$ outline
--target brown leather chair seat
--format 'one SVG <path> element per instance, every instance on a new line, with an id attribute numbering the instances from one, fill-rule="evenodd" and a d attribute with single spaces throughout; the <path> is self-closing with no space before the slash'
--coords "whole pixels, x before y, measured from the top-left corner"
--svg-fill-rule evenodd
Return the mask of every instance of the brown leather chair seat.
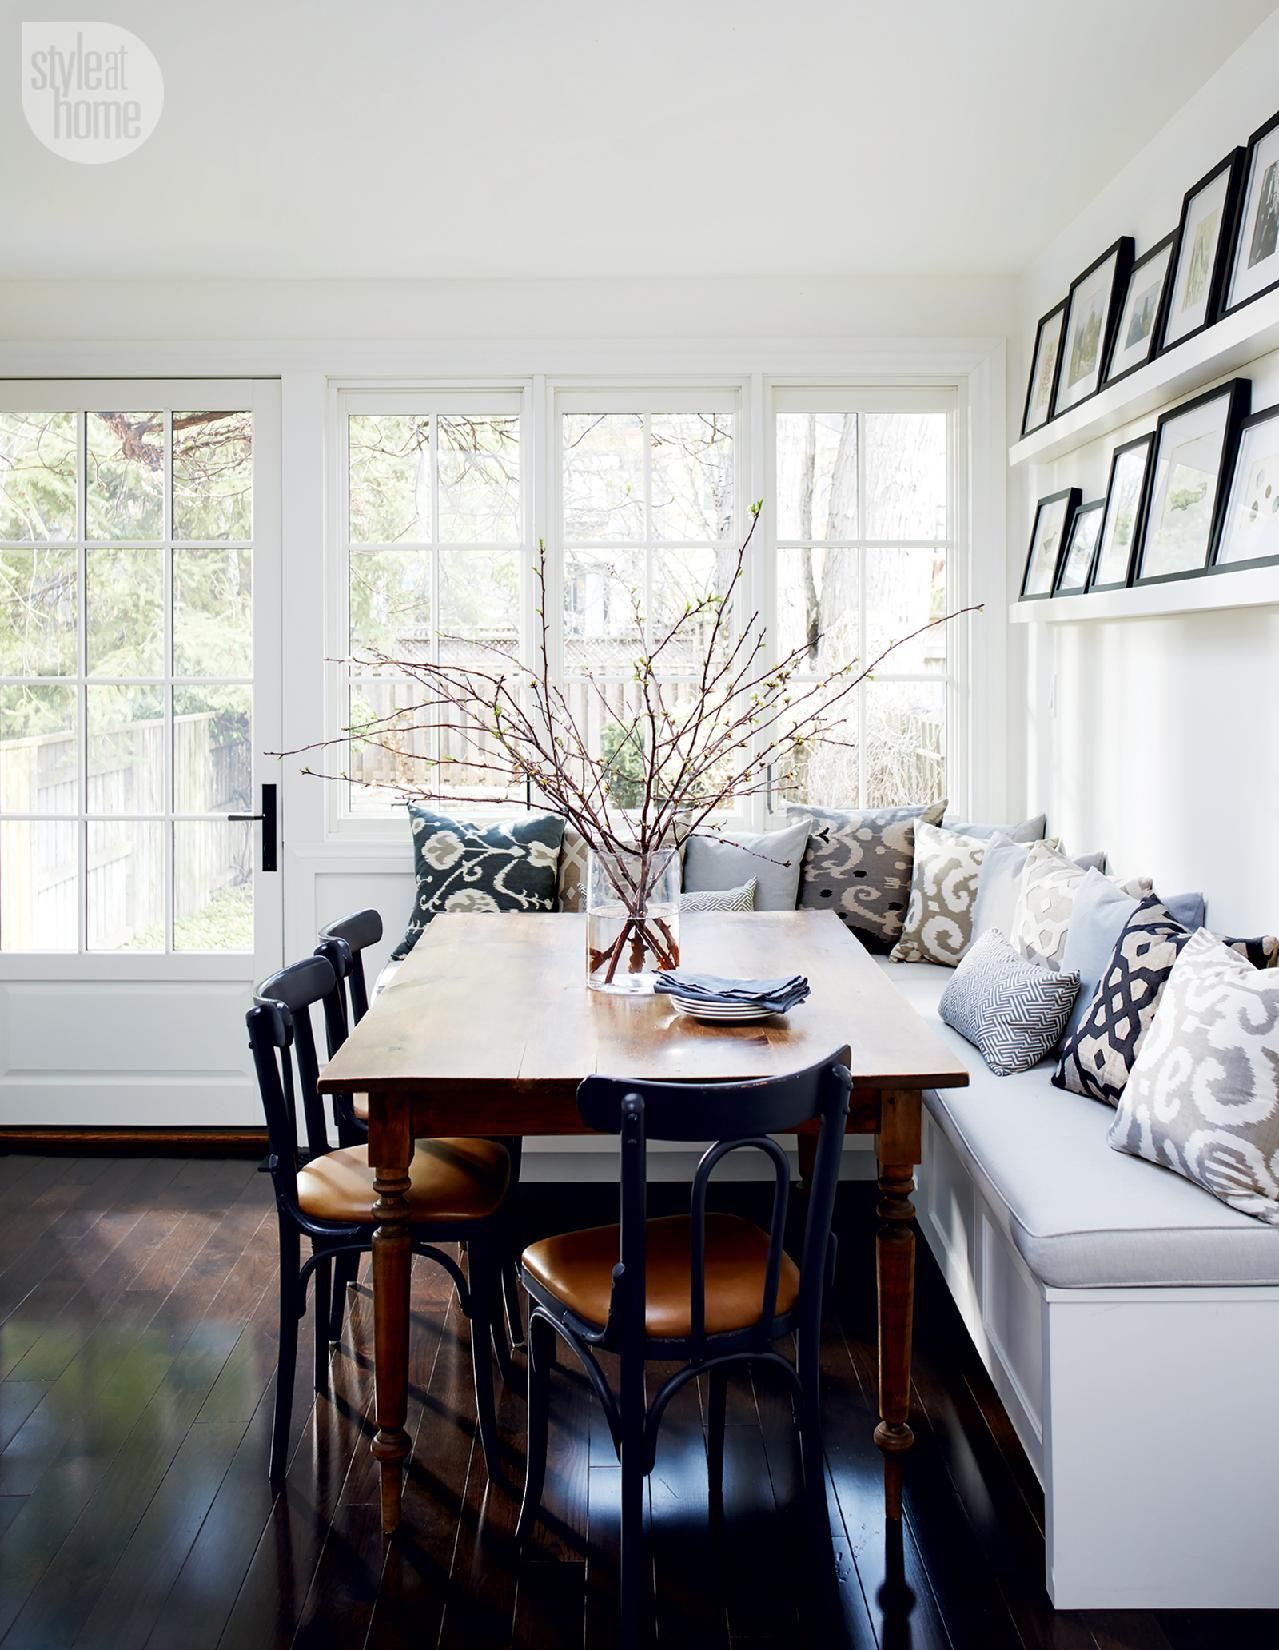
<path id="1" fill-rule="evenodd" d="M 510 1159 L 504 1146 L 484 1139 L 440 1138 L 418 1141 L 410 1168 L 411 1184 L 408 1193 L 408 1220 L 426 1222 L 481 1219 L 494 1213 L 502 1202 L 509 1181 Z M 300 1169 L 297 1176 L 298 1204 L 302 1211 L 313 1218 L 343 1222 L 372 1222 L 376 1192 L 366 1144 L 327 1152 Z"/>
<path id="2" fill-rule="evenodd" d="M 705 1329 L 713 1335 L 748 1328 L 761 1318 L 768 1251 L 768 1234 L 749 1221 L 731 1215 L 707 1214 L 705 1222 Z M 606 1322 L 611 1289 L 611 1274 L 620 1257 L 619 1228 L 615 1225 L 552 1236 L 538 1241 L 525 1250 L 521 1262 L 530 1276 L 584 1321 L 601 1326 Z M 691 1223 L 688 1216 L 651 1219 L 646 1226 L 646 1332 L 652 1338 L 677 1338 L 691 1335 Z M 776 1310 L 779 1315 L 791 1310 L 798 1297 L 800 1276 L 793 1260 L 782 1254 Z"/>

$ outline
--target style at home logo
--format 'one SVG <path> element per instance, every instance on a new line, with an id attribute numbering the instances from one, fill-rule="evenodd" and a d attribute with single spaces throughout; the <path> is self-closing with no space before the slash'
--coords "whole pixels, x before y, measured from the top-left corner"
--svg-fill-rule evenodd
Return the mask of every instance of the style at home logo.
<path id="1" fill-rule="evenodd" d="M 64 22 L 30 21 L 22 23 L 22 106 L 26 120 L 37 138 L 56 155 L 81 164 L 100 165 L 120 159 L 135 151 L 153 133 L 163 109 L 164 85 L 160 67 L 147 45 L 126 28 L 104 21 Z"/>

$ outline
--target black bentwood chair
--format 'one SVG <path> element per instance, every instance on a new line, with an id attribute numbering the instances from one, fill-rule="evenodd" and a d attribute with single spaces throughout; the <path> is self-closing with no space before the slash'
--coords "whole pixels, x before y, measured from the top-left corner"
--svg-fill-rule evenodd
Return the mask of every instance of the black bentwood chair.
<path id="1" fill-rule="evenodd" d="M 545 1238 L 523 1252 L 521 1276 L 530 1297 L 528 1466 L 516 1538 L 526 1538 L 539 1511 L 545 1476 L 550 1378 L 558 1335 L 576 1355 L 602 1404 L 621 1467 L 621 1614 L 623 1643 L 635 1643 L 642 1607 L 643 1483 L 654 1464 L 657 1435 L 667 1403 L 682 1386 L 705 1371 L 709 1377 L 708 1469 L 712 1498 L 721 1505 L 727 1374 L 732 1366 L 768 1362 L 786 1371 L 795 1389 L 806 1490 L 813 1506 L 822 1501 L 822 1452 L 819 1405 L 820 1323 L 824 1291 L 835 1260 L 831 1224 L 851 1083 L 848 1048 L 821 1064 L 785 1077 L 752 1082 L 699 1085 L 590 1077 L 578 1088 L 578 1111 L 591 1128 L 620 1135 L 620 1224 Z M 766 1153 L 776 1176 L 769 1232 L 744 1219 L 705 1211 L 711 1172 L 730 1152 L 747 1147 Z M 646 1213 L 646 1141 L 717 1141 L 703 1155 L 692 1183 L 690 1215 L 648 1220 Z M 821 1121 L 800 1266 L 782 1248 L 790 1177 L 786 1155 L 773 1136 L 814 1120 Z M 648 1359 L 685 1362 L 647 1403 L 644 1368 Z M 620 1355 L 619 1391 L 614 1395 L 595 1355 L 598 1350 Z M 776 1341 L 793 1334 L 798 1355 L 794 1364 L 774 1349 Z"/>
<path id="2" fill-rule="evenodd" d="M 379 912 L 371 908 L 355 912 L 322 927 L 316 953 L 328 960 L 345 989 L 343 1023 L 329 1028 L 328 1052 L 331 1058 L 351 1027 L 363 1018 L 370 1003 L 362 952 L 382 939 L 383 925 Z M 510 1339 L 515 1347 L 523 1344 L 524 1335 L 513 1231 L 502 1252 L 501 1274 Z M 368 1139 L 368 1099 L 366 1095 L 338 1096 L 335 1108 L 341 1144 Z M 511 1167 L 511 1189 L 505 1206 L 509 1224 L 514 1227 L 513 1201 L 520 1178 L 523 1141 L 520 1137 L 496 1137 L 507 1150 Z M 509 1378 L 510 1365 L 504 1336 L 497 1336 L 496 1346 L 504 1377 Z M 350 1142 L 342 1136 L 344 1128 L 350 1136 Z M 340 1334 L 340 1317 L 334 1339 Z M 344 1281 L 354 1282 L 353 1272 Z"/>
<path id="3" fill-rule="evenodd" d="M 328 1346 L 334 1316 L 333 1267 L 348 1268 L 372 1247 L 376 1193 L 366 1143 L 330 1149 L 323 1102 L 317 1088 L 318 1060 L 310 1009 L 321 1003 L 328 1025 L 341 1013 L 341 994 L 332 968 L 324 957 L 314 956 L 281 970 L 262 983 L 246 1021 L 267 1123 L 280 1238 L 280 1335 L 270 1469 L 273 1485 L 283 1481 L 296 1361 L 298 1322 L 304 1314 L 308 1282 L 314 1284 L 315 1388 L 322 1391 L 329 1379 Z M 509 1179 L 509 1162 L 503 1146 L 487 1140 L 448 1138 L 417 1142 L 407 1193 L 414 1252 L 442 1265 L 457 1285 L 461 1307 L 471 1320 L 472 1359 L 481 1442 L 491 1477 L 500 1477 L 490 1346 L 497 1293 L 501 1210 Z M 466 1242 L 469 1279 L 438 1244 Z M 299 1106 L 307 1147 L 298 1149 Z M 300 1240 L 310 1239 L 312 1253 L 302 1261 Z"/>

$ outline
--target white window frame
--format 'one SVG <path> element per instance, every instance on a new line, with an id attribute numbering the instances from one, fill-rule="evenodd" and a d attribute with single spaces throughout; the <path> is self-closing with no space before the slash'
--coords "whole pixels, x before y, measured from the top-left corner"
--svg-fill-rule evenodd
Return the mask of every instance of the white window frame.
<path id="1" fill-rule="evenodd" d="M 406 379 L 347 376 L 326 380 L 327 521 L 324 590 L 326 660 L 343 657 L 347 608 L 345 416 L 346 412 L 428 410 L 440 396 L 465 396 L 477 412 L 501 391 L 522 395 L 521 429 L 523 502 L 530 546 L 544 538 L 548 551 L 548 605 L 559 614 L 563 599 L 559 413 L 564 410 L 635 411 L 717 407 L 716 397 L 738 396 L 734 444 L 736 525 L 744 534 L 750 501 L 765 499 L 745 591 L 752 606 L 770 613 L 776 570 L 776 525 L 770 490 L 775 403 L 797 392 L 862 411 L 928 404 L 950 412 L 950 547 L 947 554 L 947 608 L 952 612 L 971 603 L 976 588 L 1003 594 L 1003 495 L 993 485 L 1002 455 L 1002 349 L 937 349 L 946 366 L 929 371 L 927 346 L 915 343 L 898 358 L 890 351 L 869 369 L 850 363 L 847 370 L 778 372 L 532 373 L 522 378 L 415 375 Z M 981 811 L 998 817 L 1003 810 L 1002 733 L 1004 724 L 1002 632 L 976 655 L 971 646 L 971 620 L 959 620 L 947 630 L 946 787 L 953 812 Z M 323 840 L 359 853 L 359 844 L 403 844 L 403 819 L 346 813 L 341 804 L 341 786 L 325 786 Z M 785 798 L 750 798 L 730 823 L 742 828 L 768 829 L 784 817 Z M 332 737 L 342 726 L 338 665 L 326 662 L 324 735 Z M 531 577 L 525 579 L 523 646 L 533 637 L 535 601 Z M 986 739 L 979 746 L 971 736 L 974 704 L 987 707 Z M 973 446 L 971 407 L 974 388 L 980 397 L 981 450 Z M 997 553 L 977 574 L 973 542 L 988 542 Z M 552 669 L 562 671 L 562 630 L 552 625 Z M 989 473 L 976 478 L 987 520 L 974 524 L 974 477 L 978 468 Z M 572 358 L 582 346 L 548 346 L 538 352 Z M 479 803 L 470 812 L 483 819 L 496 811 Z M 465 358 L 467 347 L 458 343 L 447 353 Z M 804 356 L 828 357 L 839 352 L 804 350 Z"/>

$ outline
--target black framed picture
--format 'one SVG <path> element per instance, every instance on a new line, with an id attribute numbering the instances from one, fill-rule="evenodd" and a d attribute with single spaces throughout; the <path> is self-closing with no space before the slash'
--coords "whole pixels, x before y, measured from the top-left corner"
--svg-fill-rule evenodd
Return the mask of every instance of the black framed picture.
<path id="1" fill-rule="evenodd" d="M 1175 230 L 1134 262 L 1129 273 L 1124 294 L 1118 309 L 1118 317 L 1103 378 L 1106 385 L 1119 381 L 1152 359 L 1157 352 L 1170 288 L 1168 279 L 1176 238 Z"/>
<path id="2" fill-rule="evenodd" d="M 1120 298 L 1132 262 L 1133 238 L 1125 236 L 1117 240 L 1073 282 L 1068 296 L 1060 365 L 1053 397 L 1054 417 L 1081 403 L 1098 390 Z"/>
<path id="3" fill-rule="evenodd" d="M 1151 454 L 1154 443 L 1154 432 L 1149 432 L 1117 447 L 1113 455 L 1098 544 L 1088 582 L 1088 590 L 1107 590 L 1125 587 L 1129 584 L 1135 550 L 1140 536 L 1147 498 Z"/>
<path id="4" fill-rule="evenodd" d="M 1053 398 L 1060 363 L 1063 329 L 1068 300 L 1064 299 L 1039 320 L 1023 412 L 1021 435 L 1025 437 L 1046 424 L 1052 413 Z"/>
<path id="5" fill-rule="evenodd" d="M 1145 584 L 1201 574 L 1210 571 L 1225 506 L 1226 484 L 1243 420 L 1249 412 L 1251 381 L 1236 378 L 1160 415 L 1156 429 L 1146 518 L 1138 549 L 1133 583 Z"/>
<path id="6" fill-rule="evenodd" d="M 1279 563 L 1279 405 L 1252 414 L 1242 422 L 1230 479 L 1214 563 L 1214 570 Z"/>
<path id="7" fill-rule="evenodd" d="M 1194 185 L 1184 198 L 1173 262 L 1170 292 L 1160 349 L 1166 350 L 1203 330 L 1217 319 L 1221 305 L 1225 276 L 1232 248 L 1238 197 L 1245 152 L 1238 147 Z"/>
<path id="8" fill-rule="evenodd" d="M 1083 593 L 1086 589 L 1099 539 L 1106 500 L 1102 498 L 1077 507 L 1072 517 L 1054 588 L 1054 595 L 1069 595 Z"/>
<path id="9" fill-rule="evenodd" d="M 1040 499 L 1037 504 L 1020 594 L 1022 600 L 1045 599 L 1053 595 L 1061 556 L 1073 516 L 1080 502 L 1081 489 L 1072 487 Z"/>
<path id="10" fill-rule="evenodd" d="M 1244 169 L 1237 228 L 1235 234 L 1230 274 L 1223 306 L 1228 313 L 1279 285 L 1279 113 L 1250 137 Z"/>

